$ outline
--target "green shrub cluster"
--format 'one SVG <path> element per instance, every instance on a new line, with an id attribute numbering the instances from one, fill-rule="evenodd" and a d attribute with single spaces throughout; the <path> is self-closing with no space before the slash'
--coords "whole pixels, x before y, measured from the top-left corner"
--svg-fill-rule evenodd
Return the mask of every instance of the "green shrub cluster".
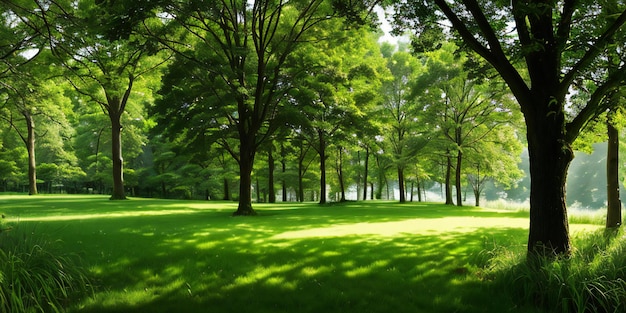
<path id="1" fill-rule="evenodd" d="M 574 246 L 578 247 L 571 256 L 555 259 L 528 260 L 524 251 L 511 251 L 501 247 L 494 251 L 486 270 L 488 276 L 494 281 L 495 287 L 505 291 L 521 306 L 532 306 L 551 312 L 621 312 L 626 301 L 626 235 L 620 230 L 602 230 L 577 238 Z"/>
<path id="2" fill-rule="evenodd" d="M 33 231 L 27 232 L 17 227 L 10 229 L 0 224 L 0 313 L 17 312 L 62 312 L 72 298 L 86 294 L 89 290 L 90 283 L 86 275 L 76 262 L 75 257 L 55 253 L 54 243 L 37 234 Z"/>

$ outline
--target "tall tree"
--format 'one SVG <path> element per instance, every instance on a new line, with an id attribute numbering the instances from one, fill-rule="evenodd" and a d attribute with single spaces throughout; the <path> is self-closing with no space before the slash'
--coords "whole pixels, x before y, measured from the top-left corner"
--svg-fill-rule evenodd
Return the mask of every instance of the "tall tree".
<path id="1" fill-rule="evenodd" d="M 383 109 L 383 117 L 389 122 L 385 123 L 390 127 L 387 138 L 391 144 L 397 171 L 399 194 L 399 200 L 402 204 L 406 201 L 405 174 L 405 170 L 410 163 L 414 162 L 416 155 L 415 149 L 410 149 L 409 144 L 414 138 L 417 127 L 422 122 L 417 120 L 418 110 L 417 102 L 409 96 L 411 92 L 411 83 L 419 72 L 421 68 L 421 64 L 418 59 L 407 52 L 400 51 L 393 54 L 387 59 L 387 67 L 389 70 L 392 78 L 384 83 L 383 88 L 384 99 L 382 107 Z"/>
<path id="2" fill-rule="evenodd" d="M 134 3 L 92 0 L 82 0 L 70 3 L 54 2 L 48 8 L 44 8 L 42 17 L 50 25 L 44 34 L 50 38 L 50 47 L 68 71 L 67 77 L 77 92 L 91 101 L 98 104 L 110 121 L 112 173 L 113 188 L 111 198 L 113 200 L 126 199 L 124 184 L 124 161 L 122 155 L 122 117 L 131 98 L 135 84 L 148 74 L 159 74 L 153 70 L 167 59 L 162 55 L 157 55 L 158 50 L 154 41 L 133 31 L 133 25 L 144 16 L 138 17 L 136 13 L 145 12 Z M 131 23 L 124 19 L 130 17 L 136 19 Z"/>
<path id="3" fill-rule="evenodd" d="M 309 141 L 320 157 L 320 204 L 326 203 L 326 163 L 328 156 L 327 149 L 332 143 L 336 144 L 354 133 L 366 133 L 365 130 L 372 128 L 364 114 L 378 101 L 377 89 L 379 91 L 381 78 L 386 72 L 374 36 L 367 29 L 337 30 L 342 24 L 336 23 L 334 27 L 319 33 L 319 36 L 332 38 L 300 50 L 290 61 L 301 65 L 295 78 L 297 86 L 291 94 L 293 99 L 292 103 L 300 117 L 297 131 Z"/>
<path id="4" fill-rule="evenodd" d="M 290 84 L 282 78 L 286 60 L 291 53 L 306 42 L 317 30 L 324 28 L 327 22 L 338 12 L 348 8 L 334 8 L 329 1 L 279 0 L 232 1 L 220 0 L 208 2 L 173 1 L 164 4 L 165 17 L 181 27 L 182 37 L 166 36 L 154 31 L 163 43 L 178 53 L 180 57 L 192 61 L 194 68 L 209 74 L 200 77 L 210 78 L 205 86 L 205 99 L 212 98 L 211 103 L 205 105 L 213 108 L 214 115 L 224 119 L 222 128 L 236 134 L 237 146 L 224 146 L 239 163 L 240 171 L 240 184 L 239 205 L 235 215 L 255 215 L 251 202 L 251 174 L 256 153 L 260 145 L 275 129 L 271 122 L 278 111 L 281 100 Z M 359 9 L 353 6 L 350 10 Z"/>
<path id="5" fill-rule="evenodd" d="M 462 206 L 463 196 L 462 189 L 464 161 L 464 157 L 475 146 L 486 140 L 494 132 L 498 131 L 499 127 L 511 124 L 515 116 L 511 110 L 511 102 L 503 90 L 502 86 L 493 80 L 480 81 L 469 76 L 469 71 L 466 67 L 467 58 L 462 55 L 455 56 L 457 48 L 453 43 L 446 43 L 439 50 L 425 54 L 428 69 L 416 80 L 416 91 L 424 93 L 421 97 L 424 104 L 423 110 L 427 121 L 438 129 L 444 144 L 447 158 L 455 158 L 454 166 L 448 162 L 448 168 L 454 168 L 454 178 L 456 190 L 456 206 Z M 448 192 L 446 204 L 450 201 Z"/>
<path id="6" fill-rule="evenodd" d="M 407 0 L 398 2 L 398 18 L 414 29 L 427 25 L 447 25 L 439 21 L 443 15 L 468 48 L 472 49 L 493 66 L 504 80 L 517 100 L 526 122 L 531 178 L 530 203 L 531 208 L 528 247 L 529 256 L 536 255 L 551 256 L 571 253 L 565 197 L 565 185 L 567 170 L 573 156 L 571 145 L 587 122 L 606 109 L 602 99 L 624 80 L 623 63 L 617 71 L 606 74 L 586 105 L 570 117 L 567 107 L 567 97 L 576 81 L 593 68 L 606 47 L 617 34 L 623 32 L 623 25 L 626 21 L 626 11 L 620 6 L 616 19 L 610 21 L 602 17 L 601 3 L 593 1 L 496 1 L 483 1 L 470 0 L 454 5 L 445 0 L 421 1 Z M 507 29 L 512 22 L 517 36 L 511 37 Z"/>

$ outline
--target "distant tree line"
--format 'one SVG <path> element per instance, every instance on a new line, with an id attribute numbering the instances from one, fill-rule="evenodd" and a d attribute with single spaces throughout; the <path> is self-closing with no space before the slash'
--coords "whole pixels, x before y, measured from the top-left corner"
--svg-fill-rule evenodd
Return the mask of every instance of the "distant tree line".
<path id="1" fill-rule="evenodd" d="M 453 8 L 447 1 L 306 1 L 302 0 L 210 1 L 3 0 L 0 28 L 0 93 L 2 116 L 0 170 L 3 190 L 84 192 L 111 193 L 111 199 L 125 199 L 127 194 L 184 198 L 238 199 L 237 215 L 255 215 L 252 200 L 274 202 L 279 193 L 285 201 L 343 201 L 352 187 L 362 199 L 381 198 L 394 180 L 403 203 L 435 182 L 445 187 L 445 203 L 463 205 L 462 190 L 470 186 L 478 203 L 488 179 L 508 189 L 522 177 L 517 165 L 523 145 L 529 149 L 531 225 L 528 253 L 542 255 L 570 253 L 565 193 L 567 172 L 575 146 L 601 138 L 590 134 L 605 133 L 609 139 L 609 164 L 615 165 L 624 73 L 622 59 L 625 13 L 621 3 L 578 1 L 546 2 L 538 1 L 466 1 Z M 380 44 L 373 9 L 378 4 L 395 8 L 396 31 L 411 35 L 411 46 Z M 612 167 L 608 191 L 618 191 L 617 168 Z M 609 207 L 619 207 L 619 193 L 608 197 Z M 596 125 L 606 125 L 608 131 L 597 131 Z"/>

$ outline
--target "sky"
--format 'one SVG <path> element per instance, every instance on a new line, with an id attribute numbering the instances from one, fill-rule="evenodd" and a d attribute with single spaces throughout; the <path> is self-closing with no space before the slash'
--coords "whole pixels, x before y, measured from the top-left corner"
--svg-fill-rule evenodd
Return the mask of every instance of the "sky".
<path id="1" fill-rule="evenodd" d="M 392 44 L 397 45 L 398 41 L 403 41 L 407 42 L 410 40 L 404 36 L 397 37 L 391 34 L 392 27 L 388 19 L 391 19 L 393 17 L 391 16 L 392 12 L 389 8 L 386 15 L 382 7 L 376 6 L 374 10 L 378 16 L 380 22 L 380 26 L 384 34 L 379 40 L 379 42 L 387 42 Z M 385 15 L 389 16 L 387 19 Z"/>

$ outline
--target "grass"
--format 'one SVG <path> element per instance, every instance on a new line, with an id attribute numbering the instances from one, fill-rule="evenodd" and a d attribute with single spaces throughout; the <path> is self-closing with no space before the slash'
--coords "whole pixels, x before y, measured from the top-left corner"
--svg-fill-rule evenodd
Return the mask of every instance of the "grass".
<path id="1" fill-rule="evenodd" d="M 34 227 L 63 243 L 65 252 L 78 254 L 88 267 L 96 292 L 92 297 L 75 300 L 68 311 L 75 312 L 398 312 L 542 312 L 514 300 L 490 275 L 497 271 L 492 263 L 494 252 L 504 247 L 518 255 L 524 251 L 528 228 L 528 212 L 451 207 L 437 204 L 399 204 L 388 202 L 360 202 L 323 206 L 312 204 L 259 204 L 254 207 L 260 214 L 255 217 L 231 217 L 237 204 L 222 202 L 188 202 L 148 199 L 132 199 L 128 201 L 111 201 L 99 196 L 1 196 L 0 213 L 6 214 L 9 221 L 22 227 Z M 572 224 L 571 231 L 575 234 L 583 234 L 600 227 L 592 224 Z"/>

